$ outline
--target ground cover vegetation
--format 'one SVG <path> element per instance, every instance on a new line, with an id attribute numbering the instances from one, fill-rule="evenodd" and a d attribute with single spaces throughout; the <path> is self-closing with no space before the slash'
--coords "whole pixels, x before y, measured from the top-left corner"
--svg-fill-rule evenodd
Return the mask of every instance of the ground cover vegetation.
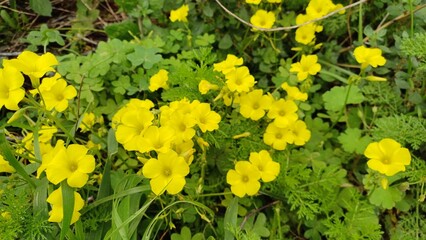
<path id="1" fill-rule="evenodd" d="M 66 1 L 32 0 L 27 3 L 13 0 L 0 2 L 0 239 L 170 239 L 174 240 L 255 239 L 426 239 L 426 233 L 426 119 L 426 4 L 420 0 L 376 0 L 372 1 L 290 0 L 88 0 Z"/>

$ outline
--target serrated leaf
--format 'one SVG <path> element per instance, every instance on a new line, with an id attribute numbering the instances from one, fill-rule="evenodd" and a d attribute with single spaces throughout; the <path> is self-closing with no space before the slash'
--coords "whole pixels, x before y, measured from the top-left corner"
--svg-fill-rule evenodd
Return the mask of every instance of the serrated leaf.
<path id="1" fill-rule="evenodd" d="M 356 152 L 354 153 L 362 154 L 367 146 L 371 141 L 371 138 L 367 136 L 361 136 L 362 132 L 360 129 L 354 128 L 350 128 L 346 129 L 338 138 L 339 142 L 341 143 L 343 148 L 346 152 L 351 153 Z"/>
<path id="2" fill-rule="evenodd" d="M 349 86 L 336 86 L 338 87 L 334 87 L 330 90 L 323 94 L 322 98 L 323 97 L 325 109 L 332 111 L 339 111 L 344 107 L 346 96 L 348 93 Z M 347 98 L 346 104 L 357 104 L 363 102 L 365 98 L 364 97 L 361 92 L 358 86 L 351 86 L 349 92 L 349 94 Z"/>
<path id="3" fill-rule="evenodd" d="M 389 209 L 393 208 L 397 202 L 399 202 L 402 198 L 402 192 L 396 188 L 394 187 L 388 187 L 386 190 L 382 188 L 378 188 L 374 189 L 369 198 L 370 202 L 371 203 L 377 206 Z"/>

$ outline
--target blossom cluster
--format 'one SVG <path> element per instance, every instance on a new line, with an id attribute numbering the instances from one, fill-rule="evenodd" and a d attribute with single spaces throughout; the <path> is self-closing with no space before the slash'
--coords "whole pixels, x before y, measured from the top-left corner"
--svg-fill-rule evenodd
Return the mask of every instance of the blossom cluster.
<path id="1" fill-rule="evenodd" d="M 113 118 L 113 127 L 116 131 L 116 139 L 127 151 L 136 151 L 141 154 L 149 154 L 154 151 L 158 158 L 150 158 L 144 165 L 142 171 L 144 176 L 151 179 L 150 184 L 153 192 L 158 195 L 162 194 L 166 189 L 169 194 L 175 194 L 181 191 L 185 184 L 184 178 L 189 172 L 189 166 L 192 162 L 194 158 L 193 153 L 195 152 L 193 139 L 197 138 L 195 132 L 200 131 L 203 133 L 218 129 L 221 118 L 219 114 L 211 110 L 210 104 L 206 103 L 202 103 L 197 100 L 191 102 L 186 99 L 175 101 L 158 109 L 153 109 L 154 105 L 150 100 L 131 99 L 128 103 L 115 114 Z"/>

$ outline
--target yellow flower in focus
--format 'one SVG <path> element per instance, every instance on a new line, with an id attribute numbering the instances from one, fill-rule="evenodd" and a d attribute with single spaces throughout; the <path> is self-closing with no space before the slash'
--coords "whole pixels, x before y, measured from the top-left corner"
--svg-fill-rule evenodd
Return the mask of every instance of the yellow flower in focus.
<path id="1" fill-rule="evenodd" d="M 160 195 L 166 191 L 170 194 L 177 194 L 182 190 L 186 183 L 185 177 L 189 172 L 189 167 L 187 163 L 184 158 L 180 156 L 175 152 L 171 150 L 167 152 L 158 154 L 158 159 L 152 158 L 145 163 L 142 169 L 142 172 L 145 177 L 151 179 L 150 182 L 151 189 L 156 195 Z"/>
<path id="2" fill-rule="evenodd" d="M 263 117 L 265 114 L 265 110 L 269 109 L 270 105 L 273 101 L 272 97 L 265 95 L 263 95 L 263 91 L 261 89 L 257 89 L 250 92 L 240 97 L 240 112 L 243 117 L 252 119 L 252 120 L 256 121 Z"/>
<path id="3" fill-rule="evenodd" d="M 251 4 L 257 5 L 260 4 L 261 0 L 245 0 L 246 3 Z"/>
<path id="4" fill-rule="evenodd" d="M 298 120 L 289 126 L 291 133 L 292 131 L 293 140 L 292 142 L 288 142 L 288 143 L 292 143 L 298 146 L 306 145 L 304 144 L 309 140 L 311 136 L 311 132 L 307 129 L 306 123 L 300 120 Z"/>
<path id="5" fill-rule="evenodd" d="M 250 23 L 255 26 L 262 28 L 268 29 L 272 28 L 272 27 L 275 22 L 275 14 L 271 11 L 272 12 L 268 12 L 264 10 L 257 10 L 255 14 L 250 18 Z M 253 28 L 253 30 L 258 30 L 255 28 Z"/>
<path id="6" fill-rule="evenodd" d="M 306 11 L 307 15 L 311 17 L 312 19 L 317 18 L 323 17 L 324 16 L 335 9 L 335 6 L 331 0 L 310 0 L 310 1 L 307 7 L 306 6 Z"/>
<path id="7" fill-rule="evenodd" d="M 317 32 L 318 28 L 318 27 L 316 24 L 312 23 L 310 24 L 304 25 L 298 28 L 297 29 L 295 33 L 296 34 L 295 37 L 296 42 L 306 45 L 310 44 L 310 43 L 314 42 L 315 38 L 315 33 Z M 321 28 L 320 28 L 321 30 L 323 29 Z"/>
<path id="8" fill-rule="evenodd" d="M 306 101 L 308 97 L 307 93 L 303 93 L 296 87 L 289 86 L 287 82 L 284 82 L 281 86 L 286 92 L 287 93 L 286 100 L 291 100 Z"/>
<path id="9" fill-rule="evenodd" d="M 269 118 L 274 119 L 274 123 L 277 127 L 282 128 L 288 127 L 291 123 L 295 122 L 298 118 L 297 112 L 298 108 L 296 104 L 291 100 L 287 101 L 283 99 L 281 99 L 274 101 L 271 105 L 269 111 L 267 115 Z"/>
<path id="10" fill-rule="evenodd" d="M 45 78 L 39 87 L 39 91 L 35 90 L 31 91 L 34 95 L 40 93 L 43 99 L 42 104 L 45 105 L 46 109 L 50 111 L 54 109 L 59 112 L 63 112 L 68 106 L 70 100 L 77 96 L 77 92 L 74 86 L 66 84 L 68 83 L 57 73 L 54 77 L 49 78 Z"/>
<path id="11" fill-rule="evenodd" d="M 124 114 L 125 113 L 132 110 L 145 109 L 149 110 L 154 107 L 154 103 L 148 99 L 144 100 L 137 99 L 133 98 L 123 107 L 118 110 L 114 115 L 112 119 L 112 129 L 116 129 L 119 124 L 121 123 L 121 119 Z"/>
<path id="12" fill-rule="evenodd" d="M 189 10 L 189 7 L 186 3 L 179 8 L 170 12 L 170 16 L 169 19 L 173 22 L 179 21 L 182 22 L 187 22 L 187 18 Z"/>
<path id="13" fill-rule="evenodd" d="M 260 184 L 259 180 L 261 176 L 261 174 L 256 166 L 247 161 L 238 161 L 235 165 L 235 170 L 233 169 L 229 170 L 226 177 L 227 183 L 231 185 L 231 190 L 233 194 L 239 197 L 243 197 L 247 194 L 248 196 L 252 196 L 258 193 L 260 188 Z"/>
<path id="14" fill-rule="evenodd" d="M 171 148 L 171 144 L 172 142 L 175 138 L 175 132 L 173 128 L 166 126 L 156 127 L 158 126 L 149 126 L 145 132 L 144 131 L 142 142 L 140 145 L 138 150 L 142 153 L 148 152 L 152 150 L 156 151 L 157 153 L 162 152 L 168 152 Z"/>
<path id="15" fill-rule="evenodd" d="M 284 150 L 289 142 L 293 142 L 294 140 L 294 136 L 292 132 L 291 132 L 289 128 L 281 128 L 277 126 L 274 122 L 271 122 L 267 127 L 263 136 L 264 143 L 268 145 L 277 150 Z"/>
<path id="16" fill-rule="evenodd" d="M 159 71 L 150 78 L 149 90 L 152 92 L 153 92 L 159 89 L 159 88 L 168 89 L 168 83 L 167 85 L 169 71 L 162 69 L 159 70 Z"/>
<path id="17" fill-rule="evenodd" d="M 318 59 L 317 55 L 302 55 L 300 62 L 295 63 L 291 65 L 290 72 L 295 72 L 297 73 L 297 77 L 299 81 L 302 81 L 308 78 L 309 75 L 315 75 L 321 70 L 321 66 L 318 62 L 317 64 Z"/>
<path id="18" fill-rule="evenodd" d="M 216 130 L 220 127 L 218 125 L 221 120 L 221 116 L 217 113 L 216 112 L 211 110 L 210 108 L 210 104 L 206 103 L 201 103 L 197 106 L 196 106 L 192 114 L 196 122 L 196 123 L 203 133 L 207 131 L 211 131 Z"/>
<path id="19" fill-rule="evenodd" d="M 239 67 L 225 75 L 226 79 L 226 83 L 230 91 L 233 92 L 237 91 L 238 93 L 245 92 L 249 92 L 251 87 L 253 87 L 255 83 L 255 79 L 254 78 L 250 73 L 248 68 L 244 66 L 243 67 Z"/>
<path id="20" fill-rule="evenodd" d="M 6 109 L 13 110 L 18 110 L 19 108 L 18 103 L 23 99 L 25 95 L 25 91 L 22 87 L 24 83 L 24 78 L 18 70 L 13 67 L 5 67 L 4 69 L 0 69 L 0 110 L 4 105 Z M 3 60 L 6 61 L 8 60 Z"/>
<path id="21" fill-rule="evenodd" d="M 401 171 L 405 171 L 405 166 L 410 164 L 411 160 L 411 156 L 409 150 L 406 148 L 401 147 L 399 143 L 394 140 L 389 138 L 385 138 L 378 142 L 374 142 L 369 144 L 365 150 L 364 155 L 370 160 L 366 163 L 370 169 L 375 170 L 387 176 L 392 176 Z"/>
<path id="22" fill-rule="evenodd" d="M 53 72 L 56 70 L 52 66 L 58 65 L 58 62 L 55 56 L 51 53 L 46 53 L 40 56 L 35 53 L 28 51 L 24 51 L 15 59 L 7 60 L 3 60 L 3 67 L 11 66 L 15 68 L 26 75 L 30 77 L 32 84 L 34 88 L 38 87 L 40 84 L 40 78 L 44 76 L 48 72 Z"/>
<path id="23" fill-rule="evenodd" d="M 192 139 L 196 132 L 193 128 L 196 124 L 195 120 L 191 114 L 184 114 L 180 112 L 176 112 L 173 116 L 173 117 L 163 124 L 161 125 L 164 126 L 168 126 L 174 129 L 174 142 L 179 143 L 179 142 L 188 141 Z"/>
<path id="24" fill-rule="evenodd" d="M 4 172 L 8 173 L 12 173 L 15 172 L 15 169 L 10 165 L 8 161 L 7 162 L 1 154 L 0 157 L 0 173 Z"/>
<path id="25" fill-rule="evenodd" d="M 145 108 L 130 108 L 123 113 L 120 120 L 120 124 L 116 128 L 116 136 L 117 142 L 121 143 L 126 150 L 130 151 L 134 151 L 139 150 L 143 141 L 143 135 L 147 128 L 152 125 L 152 121 L 154 120 L 154 116 L 152 112 Z"/>
<path id="26" fill-rule="evenodd" d="M 88 149 L 85 146 L 77 144 L 72 144 L 65 148 L 62 141 L 58 141 L 54 149 L 51 153 L 44 155 L 42 161 L 47 163 L 46 168 L 46 175 L 48 180 L 52 183 L 56 185 L 66 179 L 69 186 L 78 188 L 83 187 L 86 183 L 88 179 L 88 174 L 94 171 L 95 167 L 95 160 L 93 156 L 87 154 Z"/>
<path id="27" fill-rule="evenodd" d="M 263 182 L 270 182 L 274 180 L 278 175 L 280 171 L 280 164 L 276 162 L 273 161 L 270 155 L 266 150 L 263 150 L 259 152 L 251 152 L 250 154 L 249 161 L 255 166 L 256 166 L 261 174 L 261 178 Z"/>
<path id="28" fill-rule="evenodd" d="M 206 80 L 202 79 L 204 80 L 201 80 L 198 86 L 198 88 L 201 94 L 206 94 L 211 90 L 215 90 L 219 89 L 219 86 L 218 86 L 214 84 L 212 84 Z"/>
<path id="29" fill-rule="evenodd" d="M 357 62 L 361 64 L 361 69 L 364 69 L 370 65 L 374 68 L 379 67 L 377 66 L 382 66 L 386 63 L 386 59 L 382 56 L 382 50 L 378 48 L 368 48 L 364 46 L 358 46 L 354 51 L 354 55 Z"/>
<path id="30" fill-rule="evenodd" d="M 214 71 L 218 71 L 221 72 L 226 75 L 228 73 L 234 70 L 235 70 L 236 66 L 239 66 L 243 64 L 243 58 L 239 58 L 234 55 L 230 54 L 228 54 L 225 60 L 221 62 L 217 63 L 214 64 Z"/>
<path id="31" fill-rule="evenodd" d="M 47 202 L 51 204 L 52 209 L 49 213 L 49 217 L 48 221 L 53 222 L 62 222 L 63 218 L 63 203 L 62 190 L 60 186 L 59 188 L 54 191 L 48 196 L 47 201 Z M 74 193 L 74 205 L 72 217 L 71 222 L 71 224 L 75 223 L 79 219 L 81 214 L 78 212 L 83 208 L 84 204 L 84 201 L 79 193 L 75 192 Z"/>

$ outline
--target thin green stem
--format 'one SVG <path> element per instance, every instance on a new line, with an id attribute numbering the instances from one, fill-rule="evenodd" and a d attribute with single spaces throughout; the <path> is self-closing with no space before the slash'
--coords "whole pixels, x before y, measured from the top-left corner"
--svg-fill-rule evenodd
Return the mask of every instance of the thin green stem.
<path id="1" fill-rule="evenodd" d="M 356 74 L 350 71 L 338 66 L 335 64 L 330 63 L 321 59 L 319 59 L 318 62 L 322 65 L 324 65 L 337 70 L 337 71 L 347 74 L 349 76 L 351 76 L 356 75 Z"/>
<path id="2" fill-rule="evenodd" d="M 361 45 L 363 41 L 363 5 L 362 2 L 359 6 L 359 11 L 358 32 L 358 41 Z"/>
<path id="3" fill-rule="evenodd" d="M 347 79 L 344 78 L 338 75 L 326 70 L 322 69 L 321 69 L 320 73 L 326 75 L 330 76 L 342 82 L 347 84 L 348 83 Z"/>

